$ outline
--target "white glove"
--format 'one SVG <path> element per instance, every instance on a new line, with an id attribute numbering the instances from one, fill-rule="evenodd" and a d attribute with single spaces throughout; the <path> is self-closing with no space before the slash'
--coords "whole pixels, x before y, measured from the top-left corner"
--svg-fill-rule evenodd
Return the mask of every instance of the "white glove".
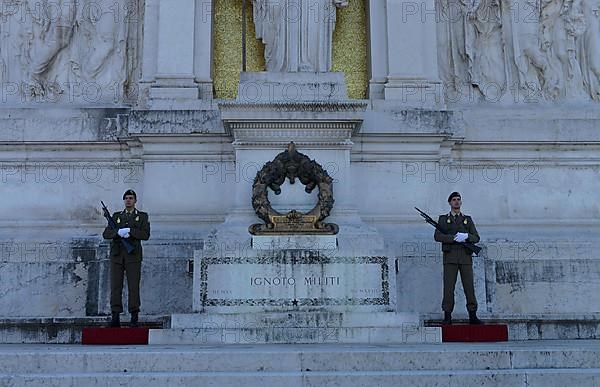
<path id="1" fill-rule="evenodd" d="M 130 228 L 122 228 L 118 230 L 118 235 L 122 238 L 129 238 Z"/>
<path id="2" fill-rule="evenodd" d="M 466 241 L 468 237 L 468 233 L 460 233 L 460 232 L 456 234 L 454 238 L 454 241 L 459 242 L 464 242 Z"/>

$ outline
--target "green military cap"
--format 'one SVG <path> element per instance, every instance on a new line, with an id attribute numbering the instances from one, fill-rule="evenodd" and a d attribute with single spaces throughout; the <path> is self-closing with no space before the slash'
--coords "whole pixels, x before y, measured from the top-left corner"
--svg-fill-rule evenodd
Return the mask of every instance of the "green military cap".
<path id="1" fill-rule="evenodd" d="M 455 197 L 461 198 L 461 197 L 460 193 L 455 191 L 456 192 L 452 192 L 448 198 L 448 202 L 452 202 L 450 201 Z"/>
<path id="2" fill-rule="evenodd" d="M 134 190 L 130 189 L 128 189 L 123 195 L 123 201 L 125 198 L 125 196 L 130 195 L 134 196 L 135 199 L 137 199 L 137 196 Z"/>

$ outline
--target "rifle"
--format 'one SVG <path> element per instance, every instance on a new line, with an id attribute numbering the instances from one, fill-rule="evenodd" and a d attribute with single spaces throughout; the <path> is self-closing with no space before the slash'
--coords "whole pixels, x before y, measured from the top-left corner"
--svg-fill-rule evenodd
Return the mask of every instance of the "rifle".
<path id="1" fill-rule="evenodd" d="M 106 219 L 108 223 L 108 226 L 116 232 L 118 232 L 119 228 L 110 214 L 105 204 L 104 204 L 102 200 L 101 202 L 103 209 L 103 214 Z M 123 238 L 120 238 L 121 241 L 123 245 L 126 249 L 128 254 L 130 254 L 133 252 L 135 248 L 130 242 Z"/>
<path id="2" fill-rule="evenodd" d="M 414 207 L 425 220 L 428 223 L 433 226 L 439 231 L 444 234 L 447 235 L 438 223 L 435 221 L 428 215 L 416 207 Z M 470 251 L 476 255 L 478 255 L 482 248 L 470 242 L 455 242 L 462 245 Z"/>

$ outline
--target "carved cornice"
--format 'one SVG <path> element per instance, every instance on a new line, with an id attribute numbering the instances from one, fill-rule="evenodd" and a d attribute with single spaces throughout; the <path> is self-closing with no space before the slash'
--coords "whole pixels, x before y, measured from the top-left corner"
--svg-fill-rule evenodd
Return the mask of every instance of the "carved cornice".
<path id="1" fill-rule="evenodd" d="M 323 127 L 317 126 L 311 129 L 312 123 L 302 123 L 299 125 L 292 125 L 284 122 L 281 126 L 270 128 L 259 127 L 253 128 L 234 129 L 232 133 L 234 137 L 234 147 L 244 146 L 261 146 L 277 144 L 284 145 L 292 141 L 303 146 L 310 146 L 314 145 L 328 147 L 344 147 L 352 144 L 351 140 L 353 128 L 351 124 L 344 124 L 340 129 Z M 290 126 L 298 126 L 298 128 L 290 128 Z"/>
<path id="2" fill-rule="evenodd" d="M 234 136 L 236 143 L 251 141 L 263 141 L 268 144 L 274 141 L 282 142 L 297 141 L 324 141 L 330 143 L 349 141 L 352 135 L 357 133 L 362 124 L 367 103 L 362 101 L 352 101 L 326 102 L 322 101 L 293 103 L 289 102 L 261 103 L 236 102 L 219 102 L 224 127 L 227 133 Z"/>
<path id="3" fill-rule="evenodd" d="M 255 143 L 285 143 L 292 141 L 306 145 L 317 142 L 338 146 L 348 143 L 352 135 L 358 132 L 362 124 L 366 103 L 361 101 L 346 101 L 342 102 L 263 103 L 250 103 L 226 102 L 218 104 L 222 110 L 223 124 L 227 133 L 234 136 L 236 145 Z"/>
<path id="4" fill-rule="evenodd" d="M 341 149 L 351 149 L 353 144 L 350 140 L 336 141 L 318 141 L 299 140 L 296 143 L 306 149 L 328 149 L 332 148 Z M 270 141 L 267 143 L 264 141 L 242 140 L 244 141 L 236 140 L 232 144 L 236 149 L 253 148 L 258 147 L 262 149 L 267 148 L 279 149 L 288 143 L 284 140 L 278 141 Z"/>
<path id="5" fill-rule="evenodd" d="M 263 122 L 259 121 L 238 121 L 229 123 L 229 128 L 236 131 L 253 130 L 283 130 L 287 131 L 294 130 L 303 130 L 313 132 L 317 131 L 326 132 L 337 132 L 351 130 L 355 128 L 357 122 L 325 122 L 303 121 L 299 122 L 295 121 L 280 121 L 276 122 L 270 121 Z"/>
<path id="6" fill-rule="evenodd" d="M 364 112 L 367 107 L 367 102 L 361 101 L 352 101 L 351 100 L 334 102 L 328 101 L 294 102 L 281 102 L 259 103 L 249 103 L 233 101 L 220 102 L 218 104 L 221 111 L 244 112 L 297 112 L 310 112 L 314 113 L 323 112 Z"/>
<path id="7" fill-rule="evenodd" d="M 291 136 L 303 138 L 349 138 L 351 133 L 351 128 L 333 129 L 323 129 L 317 128 L 313 129 L 307 128 L 297 128 L 299 129 L 283 127 L 285 128 L 255 128 L 257 129 L 252 128 L 236 129 L 235 132 L 236 138 L 239 137 L 262 138 L 273 137 L 278 138 Z"/>

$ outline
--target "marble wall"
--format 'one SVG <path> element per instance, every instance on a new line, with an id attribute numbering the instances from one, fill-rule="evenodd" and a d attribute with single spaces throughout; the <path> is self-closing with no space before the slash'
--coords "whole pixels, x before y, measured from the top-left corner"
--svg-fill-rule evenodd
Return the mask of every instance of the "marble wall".
<path id="1" fill-rule="evenodd" d="M 372 1 L 368 5 L 371 78 L 369 88 L 371 95 L 360 131 L 353 136 L 348 175 L 335 175 L 344 168 L 328 163 L 329 173 L 348 189 L 339 193 L 355 205 L 361 218 L 383 235 L 389 256 L 398 258 L 398 308 L 426 315 L 439 312 L 441 281 L 439 246 L 432 241 L 432 231 L 413 210 L 414 205 L 434 215 L 447 211 L 446 196 L 455 189 L 463 193 L 465 212 L 475 217 L 486 253 L 476 260 L 477 292 L 482 312 L 492 316 L 586 315 L 599 309 L 592 296 L 597 293 L 600 262 L 594 246 L 599 228 L 600 207 L 593 194 L 600 189 L 600 138 L 597 130 L 600 119 L 595 88 L 597 8 L 594 2 L 558 0 L 535 2 L 483 1 L 472 4 L 436 1 L 437 11 L 456 10 L 457 16 L 428 20 L 433 4 L 420 5 L 399 0 Z M 60 14 L 34 12 L 37 3 L 30 1 L 4 1 L 0 10 L 0 77 L 3 88 L 0 115 L 0 313 L 1 317 L 98 315 L 108 313 L 107 245 L 99 238 L 104 225 L 99 204 L 102 199 L 113 210 L 121 207 L 121 194 L 129 187 L 139 192 L 139 208 L 150 213 L 152 236 L 145 246 L 142 305 L 144 313 L 191 312 L 192 296 L 188 261 L 235 206 L 235 185 L 251 184 L 258 166 L 236 161 L 231 137 L 223 129 L 218 102 L 212 99 L 211 1 L 188 0 L 176 3 L 151 1 L 79 2 L 56 2 Z M 71 83 L 100 85 L 100 98 L 68 98 Z M 426 93 L 441 91 L 444 97 L 430 107 Z M 504 92 L 496 99 L 489 84 Z M 284 208 L 285 196 L 274 202 Z M 513 10 L 522 8 L 532 12 L 517 14 Z"/>
<path id="2" fill-rule="evenodd" d="M 432 230 L 413 209 L 414 205 L 434 215 L 447 211 L 446 197 L 453 189 L 463 193 L 464 211 L 474 217 L 486 252 L 475 263 L 480 311 L 491 316 L 584 315 L 597 309 L 589 295 L 596 293 L 600 266 L 594 247 L 600 209 L 590 193 L 600 189 L 597 132 L 598 113 L 589 110 L 547 111 L 532 116 L 520 110 L 464 111 L 450 116 L 446 113 L 405 110 L 384 105 L 369 108 L 361 132 L 353 138 L 350 175 L 351 197 L 363 220 L 377 229 L 384 238 L 388 255 L 398 259 L 398 309 L 431 315 L 439 312 L 441 285 L 440 247 L 432 240 Z M 224 133 L 216 111 L 208 109 L 194 113 L 169 111 L 130 114 L 118 133 L 116 126 L 107 131 L 105 124 L 124 112 L 109 110 L 75 110 L 52 125 L 49 112 L 32 111 L 28 116 L 16 114 L 3 120 L 4 128 L 11 127 L 15 138 L 49 137 L 49 141 L 9 141 L 2 145 L 0 165 L 3 192 L 1 253 L 2 277 L 0 288 L 3 316 L 78 316 L 108 313 L 107 244 L 99 239 L 104 224 L 98 203 L 103 199 L 111 210 L 121 207 L 121 193 L 130 186 L 139 193 L 139 208 L 149 212 L 153 237 L 146 243 L 142 297 L 144 313 L 190 312 L 192 279 L 187 264 L 216 226 L 222 223 L 235 204 L 234 186 L 240 182 L 251 184 L 257 167 L 234 162 L 230 138 Z M 338 169 L 333 163 L 327 167 L 335 180 Z M 286 191 L 275 202 L 285 208 Z M 168 116 L 169 127 L 156 124 Z M 463 312 L 460 295 L 455 310 Z M 299 193 L 290 191 L 290 199 Z"/>

